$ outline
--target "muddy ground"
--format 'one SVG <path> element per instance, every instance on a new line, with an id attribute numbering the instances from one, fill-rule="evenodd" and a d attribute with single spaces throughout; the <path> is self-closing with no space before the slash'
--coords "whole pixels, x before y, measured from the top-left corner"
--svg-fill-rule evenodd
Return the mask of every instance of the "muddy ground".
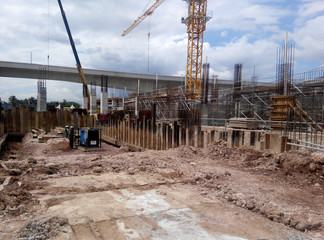
<path id="1" fill-rule="evenodd" d="M 49 139 L 47 143 L 42 143 L 28 134 L 21 143 L 9 143 L 1 156 L 0 177 L 0 239 L 168 239 L 324 239 L 324 154 L 305 150 L 277 154 L 267 151 L 257 151 L 250 149 L 228 149 L 225 143 L 217 142 L 210 145 L 205 150 L 185 146 L 165 151 L 128 152 L 126 147 L 118 148 L 105 144 L 100 151 L 86 152 L 79 150 L 70 150 L 67 141 L 62 138 Z"/>

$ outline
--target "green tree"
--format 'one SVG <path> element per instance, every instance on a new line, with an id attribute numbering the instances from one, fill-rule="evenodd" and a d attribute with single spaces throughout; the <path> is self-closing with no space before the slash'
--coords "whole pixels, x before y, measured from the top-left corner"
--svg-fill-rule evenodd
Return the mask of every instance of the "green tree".
<path id="1" fill-rule="evenodd" d="M 28 99 L 28 103 L 31 104 L 37 105 L 37 99 L 33 98 L 35 97 L 31 97 Z"/>
<path id="2" fill-rule="evenodd" d="M 13 95 L 9 97 L 8 100 L 10 104 L 17 104 L 18 103 L 18 99 L 16 98 L 17 97 Z"/>

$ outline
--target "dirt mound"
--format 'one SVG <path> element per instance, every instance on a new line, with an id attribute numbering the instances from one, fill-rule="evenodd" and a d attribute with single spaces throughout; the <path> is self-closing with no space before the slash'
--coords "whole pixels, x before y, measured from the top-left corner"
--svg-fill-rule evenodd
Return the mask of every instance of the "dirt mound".
<path id="1" fill-rule="evenodd" d="M 206 155 L 213 160 L 224 162 L 229 165 L 243 165 L 250 168 L 261 169 L 273 171 L 280 171 L 285 175 L 293 176 L 299 178 L 302 176 L 307 178 L 312 182 L 317 181 L 324 181 L 324 153 L 313 152 L 306 150 L 300 150 L 281 153 L 279 154 L 268 151 L 270 150 L 259 151 L 247 148 L 235 148 L 235 149 L 227 147 L 225 142 L 216 142 L 209 145 L 206 151 Z"/>
<path id="2" fill-rule="evenodd" d="M 39 219 L 37 219 L 29 221 L 19 233 L 17 237 L 17 239 L 23 240 L 24 239 L 36 239 L 43 240 L 50 239 L 55 237 L 61 232 L 63 227 L 68 224 L 68 220 L 66 218 L 52 217 L 51 218 Z"/>
<path id="3" fill-rule="evenodd" d="M 32 183 L 23 183 L 17 178 L 12 178 L 9 183 L 0 193 L 0 211 L 4 211 L 4 215 L 16 216 L 20 215 L 28 211 L 33 205 L 37 204 L 37 200 L 33 199 L 32 194 L 28 191 L 33 188 L 34 184 Z"/>
<path id="4" fill-rule="evenodd" d="M 47 145 L 46 150 L 51 152 L 64 151 L 71 151 L 70 145 L 69 144 L 69 140 L 65 138 L 52 138 L 54 139 L 50 139 L 47 141 Z"/>

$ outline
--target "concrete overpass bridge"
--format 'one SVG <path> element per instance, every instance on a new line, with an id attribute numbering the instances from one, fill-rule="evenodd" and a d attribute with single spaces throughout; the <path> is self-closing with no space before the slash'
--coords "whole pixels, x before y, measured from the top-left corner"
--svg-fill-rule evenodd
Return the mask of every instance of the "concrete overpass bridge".
<path id="1" fill-rule="evenodd" d="M 138 83 L 140 83 L 140 91 L 151 91 L 157 88 L 172 88 L 184 85 L 185 81 L 184 77 L 144 74 L 100 70 L 88 69 L 84 69 L 85 76 L 88 84 L 94 84 L 97 86 L 101 86 L 101 76 L 108 76 L 108 88 L 124 89 L 127 88 L 127 90 L 137 91 L 138 87 Z M 56 66 L 51 66 L 36 64 L 0 61 L 0 77 L 31 79 L 42 79 L 62 81 L 72 82 L 81 84 L 81 80 L 77 70 L 77 68 Z M 233 82 L 230 80 L 218 80 L 219 89 L 232 87 Z"/>

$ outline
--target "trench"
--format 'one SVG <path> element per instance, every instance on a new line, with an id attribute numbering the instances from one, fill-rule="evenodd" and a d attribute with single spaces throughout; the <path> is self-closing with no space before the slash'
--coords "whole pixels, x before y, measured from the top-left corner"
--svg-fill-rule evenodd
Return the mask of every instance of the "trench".
<path id="1" fill-rule="evenodd" d="M 4 134 L 4 135 L 0 137 L 0 155 L 1 159 L 6 155 L 12 150 L 18 150 L 21 148 L 21 144 L 16 144 L 18 143 L 22 143 L 23 137 L 24 139 L 25 134 L 12 134 L 8 133 L 10 134 Z"/>

